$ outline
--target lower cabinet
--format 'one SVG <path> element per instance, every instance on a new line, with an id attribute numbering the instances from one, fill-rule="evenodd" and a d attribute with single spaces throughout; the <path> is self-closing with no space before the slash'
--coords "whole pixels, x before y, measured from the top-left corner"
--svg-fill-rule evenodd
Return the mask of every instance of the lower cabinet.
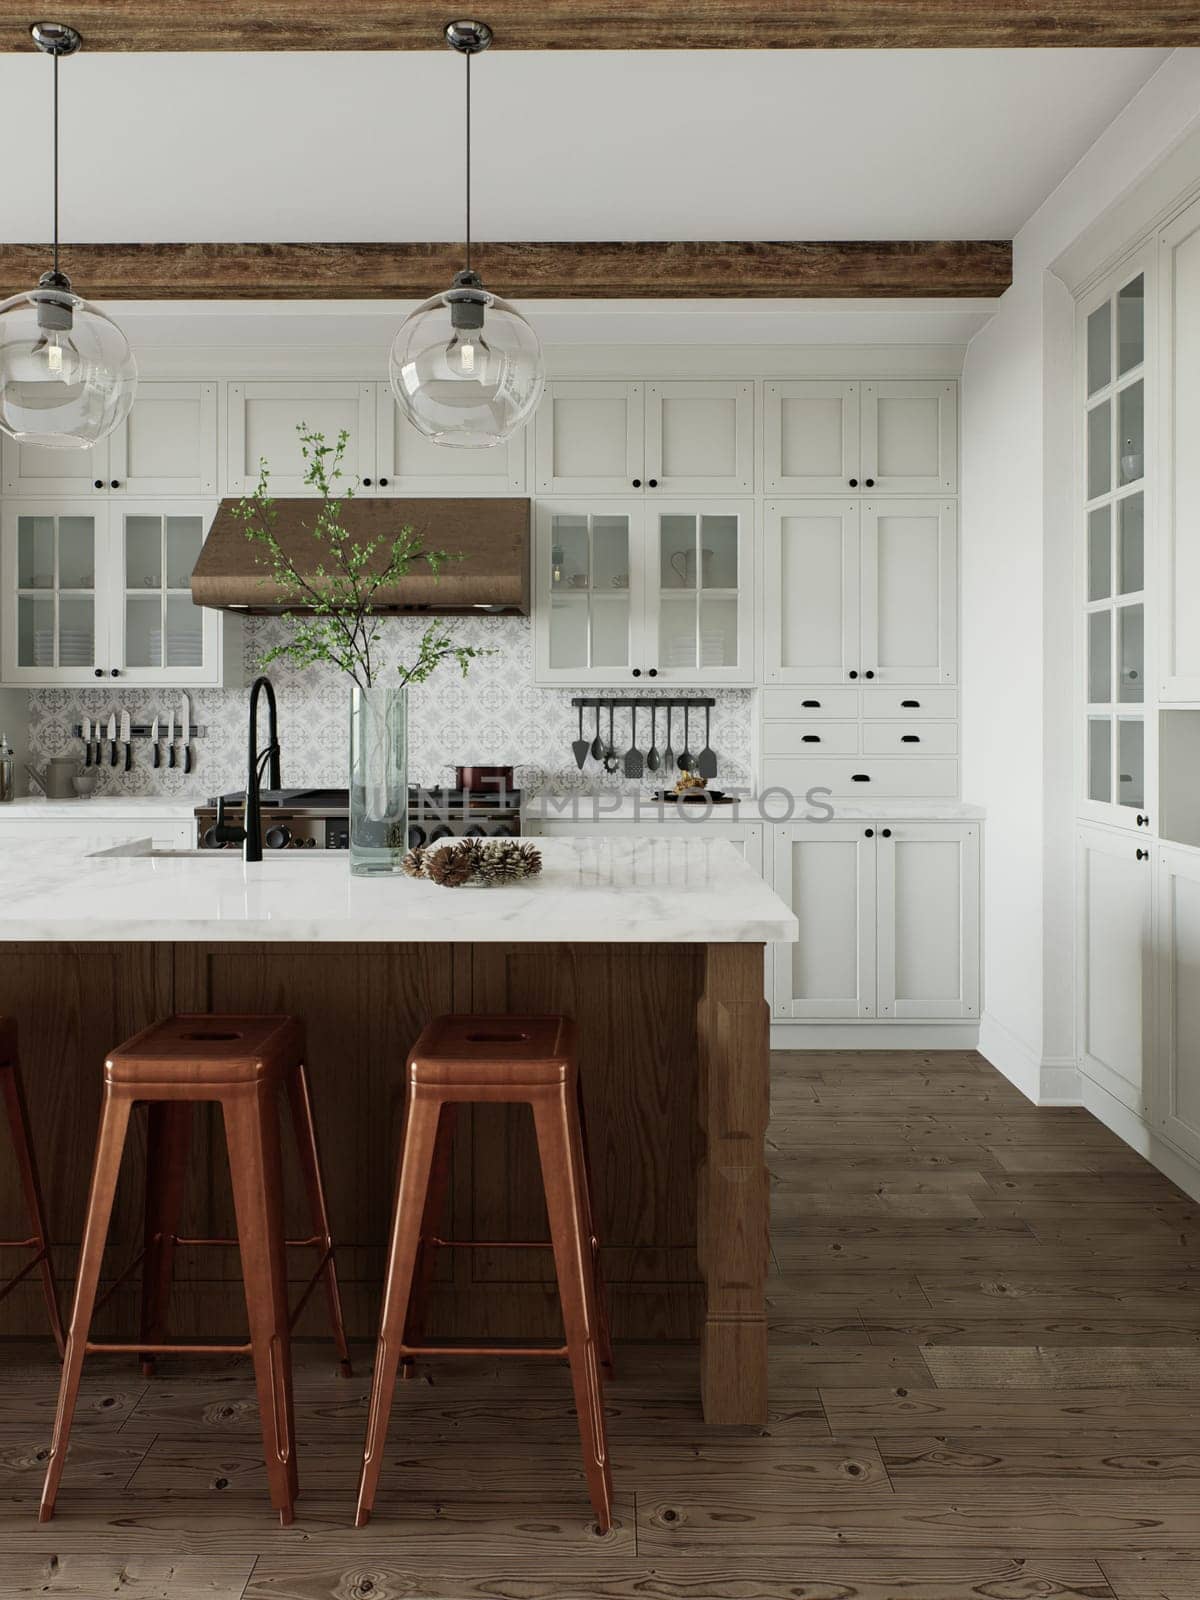
<path id="1" fill-rule="evenodd" d="M 1164 847 L 1159 849 L 1155 938 L 1157 978 L 1157 1023 L 1149 1085 L 1150 1128 L 1200 1164 L 1200 852 Z"/>
<path id="2" fill-rule="evenodd" d="M 980 1002 L 980 829 L 978 823 L 882 821 L 783 824 L 773 828 L 774 888 L 796 913 L 801 928 L 796 945 L 775 948 L 772 1009 L 777 1020 L 838 1019 L 925 1021 L 976 1019 Z"/>
<path id="3" fill-rule="evenodd" d="M 1145 1110 L 1145 1064 L 1148 1058 L 1147 1031 L 1152 1025 L 1153 947 L 1153 877 L 1149 850 L 1123 830 L 1080 826 L 1077 838 L 1077 986 L 1080 1071 L 1138 1114 Z"/>

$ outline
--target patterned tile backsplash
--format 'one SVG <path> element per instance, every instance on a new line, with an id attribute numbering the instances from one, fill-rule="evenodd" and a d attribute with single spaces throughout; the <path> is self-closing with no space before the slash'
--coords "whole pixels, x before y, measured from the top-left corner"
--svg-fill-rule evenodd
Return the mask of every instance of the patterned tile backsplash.
<path id="1" fill-rule="evenodd" d="M 532 624 L 520 618 L 450 619 L 456 639 L 494 652 L 474 662 L 466 680 L 451 663 L 409 695 L 409 761 L 411 781 L 428 786 L 453 783 L 453 764 L 512 764 L 526 793 L 563 793 L 601 788 L 637 792 L 649 786 L 599 771 L 592 761 L 579 772 L 569 747 L 578 734 L 577 714 L 570 705 L 573 693 L 595 694 L 603 691 L 538 688 L 532 683 Z M 194 746 L 194 772 L 153 768 L 149 742 L 135 742 L 132 772 L 103 767 L 99 793 L 198 798 L 245 787 L 248 690 L 192 690 L 193 721 L 208 731 Z M 325 666 L 298 670 L 282 660 L 270 669 L 278 697 L 283 782 L 287 786 L 346 786 L 348 691 L 343 675 Z M 34 761 L 83 749 L 71 731 L 86 717 L 101 718 L 128 710 L 132 722 L 148 722 L 180 707 L 179 692 L 148 689 L 45 688 L 30 692 L 30 749 Z M 752 690 L 717 689 L 710 741 L 719 758 L 718 786 L 750 786 L 752 771 Z M 245 620 L 245 657 L 248 686 L 263 651 L 287 636 L 285 619 Z M 390 660 L 411 659 L 425 623 L 397 617 L 383 622 L 385 653 Z M 618 713 L 616 744 L 622 752 L 628 743 L 627 713 Z M 693 747 L 703 746 L 703 721 L 692 719 Z M 649 721 L 643 715 L 639 735 L 644 750 Z M 682 726 L 673 729 L 675 750 L 681 749 Z"/>

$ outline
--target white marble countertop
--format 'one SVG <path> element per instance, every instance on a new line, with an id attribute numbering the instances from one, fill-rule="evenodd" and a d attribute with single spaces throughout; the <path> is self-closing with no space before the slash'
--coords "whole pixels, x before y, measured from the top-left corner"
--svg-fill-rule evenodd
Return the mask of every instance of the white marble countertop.
<path id="1" fill-rule="evenodd" d="M 102 820 L 160 818 L 192 820 L 195 806 L 201 802 L 195 797 L 179 800 L 166 797 L 124 796 L 96 796 L 85 798 L 49 800 L 40 795 L 20 796 L 0 806 L 0 822 L 8 820 L 85 820 L 89 815 Z"/>
<path id="2" fill-rule="evenodd" d="M 149 840 L 111 851 L 111 841 L 80 838 L 54 853 L 31 851 L 16 843 L 0 844 L 1 941 L 299 942 L 702 943 L 794 941 L 797 919 L 728 842 L 677 837 L 618 839 L 538 839 L 545 871 L 526 885 L 487 889 L 449 889 L 399 876 L 376 879 L 352 878 L 345 853 L 272 852 L 262 863 L 247 865 L 234 853 L 153 854 Z"/>
<path id="3" fill-rule="evenodd" d="M 832 818 L 811 809 L 800 796 L 789 807 L 787 797 L 774 791 L 761 802 L 755 797 L 744 798 L 732 804 L 658 803 L 646 797 L 623 795 L 614 791 L 595 794 L 541 795 L 525 803 L 523 814 L 531 822 L 550 821 L 566 823 L 643 822 L 652 827 L 657 822 L 700 819 L 706 822 L 766 823 L 871 819 L 898 820 L 976 820 L 985 818 L 984 807 L 957 800 L 881 799 L 871 803 L 831 799 Z"/>

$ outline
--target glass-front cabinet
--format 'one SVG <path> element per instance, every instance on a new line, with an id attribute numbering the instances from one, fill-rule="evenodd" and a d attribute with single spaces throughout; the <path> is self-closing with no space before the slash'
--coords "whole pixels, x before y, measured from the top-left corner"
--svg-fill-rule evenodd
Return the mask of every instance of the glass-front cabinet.
<path id="1" fill-rule="evenodd" d="M 1149 514 L 1153 446 L 1149 425 L 1153 403 L 1147 359 L 1148 306 L 1154 285 L 1151 264 L 1140 258 L 1110 278 L 1080 305 L 1079 348 L 1083 502 L 1082 549 L 1082 673 L 1084 692 L 1081 811 L 1085 816 L 1135 827 L 1145 826 L 1147 798 L 1153 777 L 1153 728 L 1145 710 L 1148 657 L 1146 618 Z"/>
<path id="2" fill-rule="evenodd" d="M 648 505 L 578 501 L 538 502 L 535 546 L 535 673 L 538 682 L 619 686 L 638 679 L 648 684 L 739 683 L 753 680 L 753 510 L 748 502 L 675 500 Z"/>
<path id="3" fill-rule="evenodd" d="M 0 520 L 5 614 L 3 621 L 3 682 L 36 685 L 94 684 L 98 678 L 133 684 L 199 686 L 222 682 L 223 620 L 218 612 L 196 607 L 191 600 L 190 577 L 215 507 L 211 502 L 189 501 L 158 503 L 143 501 L 102 506 L 64 501 L 8 503 Z"/>

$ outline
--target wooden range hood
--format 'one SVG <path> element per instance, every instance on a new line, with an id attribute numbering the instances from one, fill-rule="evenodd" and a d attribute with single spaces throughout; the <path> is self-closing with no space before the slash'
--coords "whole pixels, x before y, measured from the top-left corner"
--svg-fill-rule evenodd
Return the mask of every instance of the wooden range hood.
<path id="1" fill-rule="evenodd" d="M 400 528 L 412 527 L 424 548 L 443 550 L 463 557 L 443 566 L 436 580 L 423 562 L 398 584 L 378 592 L 373 609 L 383 614 L 475 614 L 481 612 L 528 615 L 530 611 L 530 500 L 522 497 L 487 498 L 353 499 L 343 504 L 342 523 L 353 536 L 366 540 L 393 537 Z M 266 564 L 262 545 L 249 539 L 234 512 L 239 500 L 222 500 L 191 578 L 192 599 L 197 605 L 259 615 L 282 614 L 304 609 L 278 590 Z M 281 546 L 306 576 L 317 565 L 322 551 L 310 532 L 319 501 L 312 498 L 276 499 L 274 532 Z"/>

